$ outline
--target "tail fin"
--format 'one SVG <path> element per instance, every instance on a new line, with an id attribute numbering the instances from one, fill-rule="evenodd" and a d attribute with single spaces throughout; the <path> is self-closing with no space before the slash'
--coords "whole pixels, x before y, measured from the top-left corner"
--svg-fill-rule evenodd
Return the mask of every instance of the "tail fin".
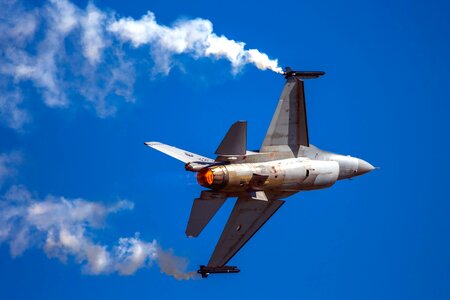
<path id="1" fill-rule="evenodd" d="M 246 155 L 247 126 L 247 121 L 237 121 L 231 126 L 215 153 L 221 155 Z"/>
<path id="2" fill-rule="evenodd" d="M 304 87 L 304 79 L 318 78 L 326 73 L 319 71 L 295 71 L 287 66 L 285 74 L 286 82 L 268 130 L 265 137 L 261 148 L 261 152 L 286 151 L 292 151 L 293 154 L 296 155 L 300 146 L 309 146 L 308 125 L 307 120 Z"/>
<path id="3" fill-rule="evenodd" d="M 260 152 L 285 151 L 284 149 L 290 150 L 296 154 L 300 145 L 309 146 L 308 130 L 306 114 L 306 110 L 304 88 L 304 81 L 295 77 L 288 77 L 286 82 L 268 130 L 265 137 Z"/>

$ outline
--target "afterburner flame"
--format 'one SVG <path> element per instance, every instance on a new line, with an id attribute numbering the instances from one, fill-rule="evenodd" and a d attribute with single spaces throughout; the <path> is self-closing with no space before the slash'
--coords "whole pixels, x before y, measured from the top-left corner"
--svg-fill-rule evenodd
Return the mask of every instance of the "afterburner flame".
<path id="1" fill-rule="evenodd" d="M 209 168 L 205 174 L 205 177 L 206 181 L 208 184 L 212 184 L 214 179 L 214 176 L 211 170 Z"/>
<path id="2" fill-rule="evenodd" d="M 205 169 L 198 172 L 197 176 L 197 180 L 199 184 L 203 186 L 206 185 L 212 185 L 214 180 L 214 175 L 211 169 Z"/>

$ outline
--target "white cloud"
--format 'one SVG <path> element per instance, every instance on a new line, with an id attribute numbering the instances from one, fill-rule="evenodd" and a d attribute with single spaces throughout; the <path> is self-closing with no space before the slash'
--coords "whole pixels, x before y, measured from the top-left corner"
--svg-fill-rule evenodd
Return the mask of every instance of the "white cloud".
<path id="1" fill-rule="evenodd" d="M 102 118 L 108 117 L 114 115 L 116 111 L 115 100 L 121 99 L 127 102 L 134 102 L 134 98 L 132 92 L 135 79 L 135 73 L 133 64 L 124 58 L 124 52 L 119 49 L 114 49 L 114 53 L 111 53 L 114 59 L 108 62 L 107 66 L 103 65 L 99 65 L 97 69 L 94 69 L 89 66 L 85 66 L 77 71 L 85 81 L 76 84 L 78 87 L 78 92 L 89 102 L 93 105 L 98 116 Z"/>
<path id="2" fill-rule="evenodd" d="M 0 22 L 0 31 L 2 34 L 0 37 L 0 43 L 6 47 L 8 41 L 17 44 L 23 44 L 28 40 L 33 37 L 36 31 L 38 23 L 38 14 L 36 10 L 27 11 L 15 0 L 3 0 L 1 4 L 2 14 L 2 22 Z M 20 16 L 20 22 L 10 16 Z"/>
<path id="3" fill-rule="evenodd" d="M 85 15 L 81 18 L 82 34 L 82 41 L 83 53 L 86 58 L 93 66 L 101 60 L 101 58 L 103 49 L 106 45 L 104 33 L 104 24 L 106 19 L 106 15 L 100 11 L 90 2 L 87 7 Z"/>
<path id="4" fill-rule="evenodd" d="M 25 28 L 33 28 L 33 30 L 18 30 L 21 32 L 27 32 L 27 41 L 30 43 L 23 43 L 23 36 L 10 37 L 8 46 L 2 55 L 0 62 L 3 66 L 0 70 L 3 75 L 10 76 L 17 82 L 29 80 L 41 91 L 46 105 L 53 107 L 67 106 L 67 99 L 62 84 L 58 78 L 59 74 L 58 61 L 64 52 L 63 46 L 65 37 L 74 29 L 77 23 L 76 7 L 66 1 L 52 0 L 47 6 L 39 10 L 35 9 L 39 13 L 33 14 L 28 12 L 22 7 L 20 3 L 15 2 L 6 18 L 8 24 L 13 28 L 22 28 L 21 21 L 23 15 L 34 16 L 34 24 L 37 24 L 36 15 L 41 16 L 40 24 L 46 27 L 44 39 L 37 43 L 32 35 L 36 30 L 30 25 L 25 26 Z M 35 51 L 26 51 L 29 44 L 37 45 Z M 1 28 L 0 35 L 4 35 L 7 28 Z M 34 52 L 37 54 L 32 54 L 28 52 Z"/>
<path id="5" fill-rule="evenodd" d="M 24 125 L 30 121 L 30 116 L 28 112 L 21 108 L 21 104 L 23 101 L 23 97 L 20 90 L 16 89 L 10 90 L 5 89 L 1 95 L 0 93 L 0 120 L 4 123 L 9 127 L 17 130 L 21 129 Z"/>
<path id="6" fill-rule="evenodd" d="M 41 247 L 50 258 L 56 258 L 66 263 L 71 256 L 76 262 L 82 265 L 83 270 L 91 275 L 104 274 L 116 272 L 122 275 L 130 275 L 142 268 L 149 267 L 154 263 L 159 266 L 161 272 L 172 276 L 177 279 L 191 279 L 195 273 L 186 273 L 187 260 L 173 255 L 171 251 L 164 251 L 155 240 L 148 242 L 141 240 L 137 232 L 134 237 L 120 238 L 117 245 L 110 247 L 94 241 L 91 237 L 102 228 L 108 215 L 119 211 L 133 209 L 133 203 L 124 200 L 108 205 L 82 199 L 69 199 L 62 197 L 48 196 L 42 200 L 37 199 L 23 186 L 13 186 L 0 200 L 0 244 L 5 243 L 9 244 L 11 255 L 15 257 L 20 256 L 30 247 Z"/>
<path id="7" fill-rule="evenodd" d="M 16 69 L 15 78 L 20 79 L 29 79 L 42 91 L 45 103 L 51 107 L 60 107 L 67 106 L 68 102 L 63 83 L 59 78 L 61 77 L 60 63 L 64 58 L 64 41 L 68 34 L 72 32 L 78 24 L 79 17 L 77 8 L 70 2 L 63 0 L 51 0 L 50 5 L 46 6 L 42 13 L 44 17 L 47 26 L 44 40 L 38 44 L 37 55 L 33 57 L 22 52 L 24 56 L 27 56 L 28 64 L 22 64 L 19 62 L 15 61 Z"/>
<path id="8" fill-rule="evenodd" d="M 9 153 L 0 153 L 0 187 L 1 187 L 5 180 L 10 177 L 14 176 L 16 173 L 16 167 L 21 161 L 21 155 L 17 152 L 13 152 Z"/>
<path id="9" fill-rule="evenodd" d="M 4 124 L 18 130 L 31 120 L 30 113 L 25 111 L 28 100 L 21 88 L 24 83 L 31 82 L 47 107 L 65 108 L 75 104 L 74 99 L 84 99 L 93 107 L 99 117 L 113 116 L 116 111 L 119 101 L 132 102 L 135 77 L 134 64 L 126 56 L 123 44 L 129 43 L 134 47 L 148 47 L 154 66 L 153 73 L 168 75 L 177 55 L 188 55 L 196 59 L 203 57 L 228 60 L 231 64 L 233 73 L 237 73 L 247 64 L 252 64 L 262 70 L 282 71 L 276 59 L 271 59 L 265 54 L 256 49 L 245 50 L 245 43 L 233 40 L 213 32 L 213 24 L 208 20 L 199 18 L 187 20 L 180 20 L 169 26 L 158 24 L 154 13 L 149 11 L 138 20 L 130 17 L 116 18 L 113 12 L 109 13 L 101 10 L 92 3 L 88 3 L 86 8 L 80 8 L 68 0 L 47 0 L 42 7 L 27 8 L 19 0 L 5 0 L 0 2 L 0 7 L 4 16 L 0 25 L 0 82 L 7 82 L 0 86 L 0 114 Z"/>
<path id="10" fill-rule="evenodd" d="M 90 103 L 100 117 L 106 117 L 114 114 L 118 100 L 123 99 L 128 102 L 133 101 L 132 92 L 135 77 L 133 65 L 124 59 L 120 43 L 114 42 L 113 37 L 105 32 L 106 21 L 111 18 L 90 2 L 84 10 L 65 0 L 49 0 L 43 7 L 26 10 L 19 1 L 10 1 L 6 3 L 0 3 L 0 9 L 7 10 L 4 23 L 0 24 L 0 44 L 5 46 L 0 53 L 0 80 L 7 83 L 0 86 L 0 110 L 2 121 L 12 128 L 19 129 L 31 119 L 22 102 L 27 100 L 20 89 L 20 84 L 30 81 L 41 95 L 46 106 L 63 108 L 76 104 L 71 101 L 72 95 L 81 95 Z M 16 86 L 13 92 L 7 86 Z M 104 59 L 105 51 L 108 55 L 108 60 Z"/>

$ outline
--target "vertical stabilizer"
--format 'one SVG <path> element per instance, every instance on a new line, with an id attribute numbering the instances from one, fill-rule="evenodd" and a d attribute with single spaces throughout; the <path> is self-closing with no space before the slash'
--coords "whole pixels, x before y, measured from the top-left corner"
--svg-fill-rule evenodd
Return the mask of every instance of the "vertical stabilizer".
<path id="1" fill-rule="evenodd" d="M 261 152 L 283 151 L 283 149 L 290 149 L 293 153 L 297 153 L 300 145 L 309 146 L 308 130 L 306 114 L 306 110 L 304 90 L 304 81 L 294 76 L 292 76 L 288 77 L 283 90 L 269 128 L 266 135 L 261 148 Z"/>

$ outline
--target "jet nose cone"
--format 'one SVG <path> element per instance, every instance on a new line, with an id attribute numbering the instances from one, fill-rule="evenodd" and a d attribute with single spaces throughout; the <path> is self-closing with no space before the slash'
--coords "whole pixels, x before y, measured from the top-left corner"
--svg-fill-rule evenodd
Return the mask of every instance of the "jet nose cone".
<path id="1" fill-rule="evenodd" d="M 364 174 L 369 172 L 375 169 L 376 168 L 369 163 L 361 159 L 358 159 L 358 168 L 356 174 L 356 176 Z"/>

